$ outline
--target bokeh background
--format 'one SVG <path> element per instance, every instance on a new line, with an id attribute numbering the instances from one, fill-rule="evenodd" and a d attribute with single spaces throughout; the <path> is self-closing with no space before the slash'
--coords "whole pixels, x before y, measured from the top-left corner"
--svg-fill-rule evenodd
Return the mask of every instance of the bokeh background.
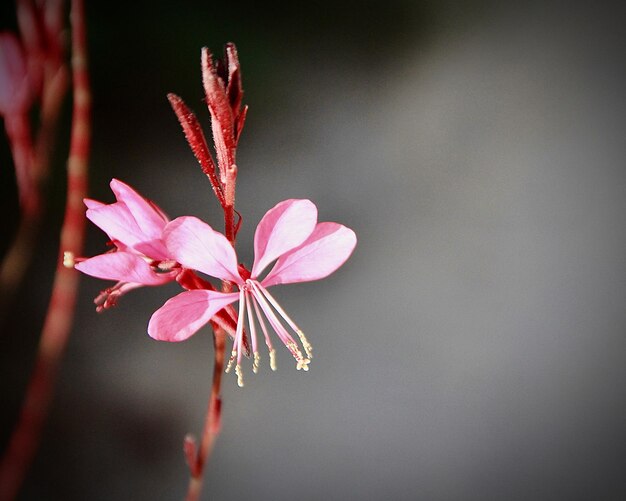
<path id="1" fill-rule="evenodd" d="M 276 289 L 275 295 L 307 333 L 316 351 L 310 373 L 297 372 L 286 350 L 279 350 L 276 374 L 265 365 L 255 377 L 246 366 L 246 387 L 240 390 L 233 375 L 224 378 L 223 431 L 210 462 L 203 499 L 311 500 L 382 499 L 405 500 L 626 500 L 626 363 L 626 199 L 624 11 L 619 2 L 372 1 L 266 2 L 141 2 L 88 2 L 89 41 L 94 97 L 94 138 L 90 181 L 92 197 L 111 202 L 108 180 L 117 176 L 160 204 L 173 217 L 192 213 L 219 227 L 220 213 L 209 186 L 192 156 L 165 97 L 167 92 L 179 93 L 208 126 L 208 113 L 202 103 L 199 56 L 204 44 L 219 53 L 225 41 L 237 42 L 250 112 L 239 150 L 238 210 L 245 216 L 237 248 L 242 259 L 250 264 L 254 227 L 266 210 L 285 198 L 311 198 L 319 207 L 321 220 L 337 220 L 355 229 L 360 242 L 351 260 L 328 280 Z M 182 499 L 188 476 L 181 449 L 184 434 L 201 430 L 211 378 L 212 344 L 208 328 L 182 344 L 158 343 L 145 334 L 149 317 L 178 287 L 138 290 L 124 297 L 118 308 L 99 315 L 91 301 L 106 283 L 84 277 L 76 320 L 40 453 L 28 477 L 21 500 Z M 30 370 L 52 279 L 64 193 L 63 159 L 67 151 L 68 107 L 59 141 L 49 212 L 34 264 L 1 331 L 1 440 L 6 444 Z M 17 214 L 8 146 L 2 142 L 2 248 L 11 238 Z M 103 250 L 105 234 L 90 226 L 88 256 Z M 14 23 L 9 2 L 2 10 L 4 28 Z"/>

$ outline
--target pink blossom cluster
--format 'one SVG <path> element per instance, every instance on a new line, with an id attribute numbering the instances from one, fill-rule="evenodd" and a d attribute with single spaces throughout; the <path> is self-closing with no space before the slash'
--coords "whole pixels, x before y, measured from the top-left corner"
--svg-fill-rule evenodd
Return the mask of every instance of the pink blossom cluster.
<path id="1" fill-rule="evenodd" d="M 254 262 L 250 271 L 238 262 L 235 250 L 227 238 L 196 217 L 184 216 L 170 221 L 160 208 L 140 195 L 128 185 L 114 178 L 110 186 L 118 200 L 110 205 L 86 198 L 87 217 L 108 235 L 112 247 L 109 252 L 89 258 L 74 258 L 75 268 L 88 275 L 118 282 L 114 286 L 104 291 L 95 301 L 99 310 L 113 306 L 121 295 L 130 290 L 143 286 L 155 286 L 177 281 L 186 290 L 171 298 L 151 316 L 147 333 L 154 339 L 173 342 L 186 340 L 210 321 L 227 327 L 234 341 L 227 372 L 234 364 L 239 386 L 243 385 L 241 364 L 242 356 L 248 354 L 247 330 L 249 332 L 253 355 L 253 370 L 257 373 L 260 357 L 258 349 L 257 326 L 262 333 L 269 352 L 270 366 L 275 369 L 275 351 L 269 335 L 270 327 L 295 358 L 298 369 L 307 370 L 312 356 L 312 348 L 302 331 L 287 314 L 267 289 L 272 286 L 322 279 L 334 272 L 348 259 L 356 246 L 356 235 L 351 229 L 334 222 L 317 222 L 317 207 L 309 200 L 291 199 L 280 202 L 265 214 L 256 228 L 254 239 Z M 200 277 L 199 273 L 237 286 L 238 292 L 220 292 L 207 280 Z M 237 313 L 230 305 L 239 301 Z"/>

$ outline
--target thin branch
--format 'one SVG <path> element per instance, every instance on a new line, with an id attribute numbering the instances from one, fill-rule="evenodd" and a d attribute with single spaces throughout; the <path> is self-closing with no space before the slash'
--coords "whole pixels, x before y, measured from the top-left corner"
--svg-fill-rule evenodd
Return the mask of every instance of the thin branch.
<path id="1" fill-rule="evenodd" d="M 221 380 L 224 369 L 225 351 L 226 345 L 225 340 L 226 336 L 223 330 L 214 326 L 214 344 L 215 358 L 212 385 L 200 447 L 195 455 L 195 442 L 190 448 L 190 436 L 186 437 L 185 444 L 187 459 L 190 469 L 190 478 L 186 497 L 186 501 L 197 501 L 200 497 L 203 481 L 205 468 L 211 455 L 216 440 L 219 434 L 221 426 Z"/>
<path id="2" fill-rule="evenodd" d="M 45 12 L 38 12 L 37 8 L 30 0 L 19 0 L 17 4 L 18 20 L 22 41 L 27 49 L 27 61 L 34 82 L 41 78 L 39 121 L 39 128 L 35 127 L 35 137 L 33 141 L 27 109 L 23 114 L 5 117 L 5 126 L 10 140 L 20 197 L 21 215 L 16 234 L 0 265 L 0 312 L 10 311 L 10 301 L 21 283 L 33 256 L 37 237 L 45 207 L 44 193 L 49 171 L 53 142 L 62 103 L 67 92 L 69 81 L 68 70 L 63 58 L 63 44 L 54 37 L 60 38 L 63 31 L 61 26 L 62 4 L 60 0 L 52 1 L 41 7 Z M 44 33 L 49 39 L 44 51 Z M 47 22 L 43 22 L 42 16 L 46 17 Z"/>
<path id="3" fill-rule="evenodd" d="M 0 466 L 0 500 L 7 501 L 14 499 L 17 495 L 38 447 L 44 422 L 50 405 L 61 358 L 65 349 L 71 328 L 78 283 L 78 275 L 75 270 L 63 267 L 62 257 L 65 250 L 81 255 L 84 237 L 84 219 L 82 201 L 86 194 L 87 180 L 87 163 L 91 134 L 90 116 L 91 112 L 91 98 L 87 68 L 86 33 L 83 0 L 73 0 L 71 14 L 72 41 L 73 111 L 70 150 L 67 167 L 67 204 L 61 233 L 59 258 L 50 301 L 39 345 L 37 360 L 28 386 L 18 422 Z"/>
<path id="4" fill-rule="evenodd" d="M 214 63 L 208 49 L 203 47 L 201 55 L 202 76 L 206 99 L 212 120 L 211 124 L 221 183 L 223 197 L 220 201 L 224 212 L 225 235 L 233 247 L 241 219 L 235 224 L 235 194 L 237 171 L 235 160 L 237 143 L 247 108 L 240 112 L 242 91 L 239 63 L 235 46 L 227 44 L 225 63 Z M 184 451 L 190 472 L 190 477 L 186 501 L 197 501 L 200 497 L 206 465 L 210 457 L 221 426 L 221 383 L 224 366 L 226 343 L 226 332 L 213 322 L 215 360 L 211 392 L 199 449 L 191 436 L 184 437 Z M 222 281 L 222 292 L 231 292 L 232 284 L 227 281 Z"/>

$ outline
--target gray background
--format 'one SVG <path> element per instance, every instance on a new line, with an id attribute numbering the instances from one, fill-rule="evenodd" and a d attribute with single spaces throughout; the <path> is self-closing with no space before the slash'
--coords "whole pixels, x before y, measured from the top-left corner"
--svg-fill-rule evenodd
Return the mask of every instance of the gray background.
<path id="1" fill-rule="evenodd" d="M 307 333 L 316 352 L 310 373 L 296 372 L 286 350 L 278 350 L 278 372 L 272 374 L 265 363 L 256 377 L 246 365 L 246 387 L 240 390 L 233 375 L 224 378 L 223 431 L 209 465 L 203 499 L 313 500 L 374 499 L 412 500 L 557 499 L 626 499 L 624 360 L 626 316 L 626 199 L 623 11 L 617 4 L 448 2 L 391 2 L 322 2 L 314 5 L 268 4 L 155 6 L 141 2 L 113 12 L 103 1 L 89 4 L 91 64 L 95 101 L 91 193 L 96 199 L 112 201 L 107 180 L 117 176 L 160 204 L 172 217 L 192 213 L 219 227 L 219 210 L 164 98 L 168 91 L 178 92 L 208 125 L 208 114 L 202 104 L 198 49 L 207 44 L 217 53 L 228 39 L 238 43 L 250 113 L 239 151 L 238 209 L 245 217 L 237 248 L 241 259 L 251 264 L 253 228 L 266 210 L 287 197 L 311 198 L 319 207 L 321 220 L 337 220 L 355 229 L 360 241 L 351 261 L 326 281 L 277 288 L 274 295 Z M 78 315 L 39 456 L 26 482 L 22 499 L 182 499 L 188 477 L 181 450 L 183 435 L 201 431 L 211 376 L 212 346 L 209 328 L 182 344 L 158 343 L 145 335 L 148 318 L 178 287 L 139 290 L 123 298 L 117 309 L 96 315 L 91 300 L 106 283 L 86 277 L 82 282 Z M 5 443 L 26 382 L 50 284 L 63 196 L 62 162 L 66 127 L 62 130 L 51 207 L 37 259 L 2 334 L 2 436 Z M 87 255 L 101 253 L 106 236 L 90 226 Z M 15 212 L 9 181 L 2 199 Z M 5 221 L 7 240 L 13 224 Z"/>

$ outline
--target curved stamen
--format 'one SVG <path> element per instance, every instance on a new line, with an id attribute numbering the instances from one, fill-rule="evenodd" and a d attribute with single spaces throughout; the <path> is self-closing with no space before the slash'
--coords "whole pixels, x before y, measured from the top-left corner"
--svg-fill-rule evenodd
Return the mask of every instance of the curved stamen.
<path id="1" fill-rule="evenodd" d="M 236 340 L 237 346 L 237 364 L 240 365 L 243 352 L 243 334 L 244 326 L 246 315 L 246 304 L 245 297 L 246 293 L 243 288 L 240 292 L 239 303 L 239 310 L 238 317 L 240 320 L 238 324 Z"/>
<path id="2" fill-rule="evenodd" d="M 252 292 L 254 296 L 259 302 L 261 308 L 265 314 L 268 320 L 281 340 L 293 355 L 296 360 L 298 370 L 303 369 L 307 371 L 310 360 L 304 357 L 295 341 L 285 328 L 272 310 L 261 291 L 257 287 L 257 282 L 248 279 L 248 283 L 252 286 Z"/>
<path id="3" fill-rule="evenodd" d="M 277 370 L 275 355 L 275 350 L 272 345 L 271 340 L 267 331 L 267 328 L 262 316 L 257 302 L 253 294 L 250 294 L 250 298 L 255 310 L 256 316 L 258 320 L 265 338 L 265 341 L 269 351 L 270 361 L 270 366 L 273 371 Z"/>
<path id="4" fill-rule="evenodd" d="M 232 352 L 227 366 L 225 372 L 229 372 L 235 360 L 235 356 L 237 359 L 237 364 L 235 368 L 235 372 L 238 377 L 238 384 L 241 388 L 243 385 L 243 378 L 241 368 L 242 344 L 245 309 L 246 302 L 245 301 L 245 292 L 243 286 L 239 293 L 239 307 L 237 328 Z"/>
<path id="5" fill-rule="evenodd" d="M 287 314 L 284 310 L 268 291 L 260 283 L 256 282 L 255 284 L 258 288 L 265 296 L 272 305 L 276 310 L 284 319 L 297 334 L 303 346 L 305 351 L 308 358 L 312 358 L 312 347 L 302 331 L 295 323 Z"/>
<path id="6" fill-rule="evenodd" d="M 258 373 L 259 362 L 260 358 L 257 348 L 256 328 L 254 320 L 254 315 L 251 306 L 250 294 L 247 290 L 245 294 L 245 299 L 247 312 L 248 322 L 250 330 L 252 344 L 253 356 L 254 357 L 253 364 L 253 372 Z"/>
<path id="7" fill-rule="evenodd" d="M 287 331 L 275 314 L 266 300 L 260 291 L 253 287 L 253 292 L 254 296 L 257 300 L 260 307 L 272 327 L 281 340 L 292 352 L 296 356 L 296 352 L 292 350 L 292 347 L 297 349 L 297 345 L 294 339 Z"/>

